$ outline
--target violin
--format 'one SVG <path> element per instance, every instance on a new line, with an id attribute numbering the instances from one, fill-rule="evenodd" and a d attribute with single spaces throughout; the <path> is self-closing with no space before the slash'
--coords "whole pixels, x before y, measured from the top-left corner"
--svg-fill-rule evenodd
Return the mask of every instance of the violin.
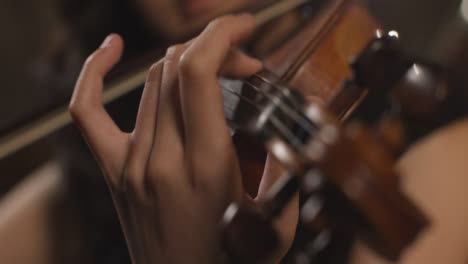
<path id="1" fill-rule="evenodd" d="M 422 135 L 420 127 L 433 129 L 427 121 L 433 112 L 439 112 L 449 103 L 452 92 L 444 71 L 433 65 L 411 59 L 400 51 L 398 44 L 398 32 L 379 30 L 379 24 L 356 2 L 348 0 L 310 1 L 288 0 L 284 1 L 264 1 L 256 17 L 260 24 L 265 24 L 245 47 L 263 60 L 266 69 L 245 80 L 220 80 L 225 100 L 225 113 L 237 147 L 245 182 L 259 182 L 266 152 L 272 153 L 288 171 L 270 191 L 269 195 L 257 207 L 248 202 L 229 205 L 222 223 L 223 243 L 228 259 L 245 263 L 256 263 L 267 257 L 277 245 L 277 235 L 271 224 L 292 197 L 300 190 L 303 201 L 300 218 L 310 234 L 301 240 L 292 261 L 296 263 L 307 263 L 316 260 L 337 235 L 344 233 L 359 237 L 384 257 L 395 260 L 412 243 L 428 224 L 427 218 L 399 188 L 399 175 L 394 168 L 394 161 L 408 145 L 408 139 Z M 69 123 L 70 118 L 64 107 L 0 140 L 0 159 Z M 148 65 L 145 64 L 127 77 L 109 86 L 103 96 L 105 102 L 110 102 L 144 83 Z M 414 107 L 415 97 L 419 99 L 423 107 Z M 286 28 L 279 28 L 280 20 L 288 22 Z"/>
<path id="2" fill-rule="evenodd" d="M 429 223 L 424 214 L 399 188 L 399 175 L 393 167 L 394 161 L 414 139 L 424 134 L 414 126 L 430 128 L 427 122 L 435 112 L 442 111 L 453 91 L 447 75 L 441 68 L 409 57 L 402 52 L 398 44 L 398 33 L 394 31 L 384 32 L 366 11 L 352 1 L 328 1 L 312 8 L 316 12 L 307 26 L 279 48 L 264 58 L 265 70 L 242 82 L 226 84 L 224 90 L 225 98 L 237 98 L 238 107 L 225 103 L 226 116 L 236 129 L 256 136 L 266 148 L 288 171 L 273 187 L 259 205 L 248 201 L 233 204 L 226 210 L 222 225 L 224 246 L 229 259 L 242 263 L 261 263 L 279 244 L 272 222 L 300 189 L 303 201 L 299 218 L 311 234 L 300 242 L 299 250 L 290 263 L 331 263 L 321 259 L 321 253 L 329 247 L 334 237 L 350 231 L 386 259 L 397 260 L 405 249 L 413 242 Z M 248 165 L 244 173 L 252 182 L 252 165 Z M 419 100 L 422 107 L 414 107 L 415 100 Z M 259 179 L 261 169 L 256 169 Z M 247 155 L 251 161 L 253 155 Z"/>

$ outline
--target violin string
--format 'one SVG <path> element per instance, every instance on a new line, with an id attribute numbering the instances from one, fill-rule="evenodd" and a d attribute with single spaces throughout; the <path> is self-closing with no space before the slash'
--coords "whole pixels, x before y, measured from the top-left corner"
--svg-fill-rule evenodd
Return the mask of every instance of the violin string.
<path id="1" fill-rule="evenodd" d="M 273 114 L 268 117 L 268 119 L 272 124 L 274 128 L 278 129 L 278 130 L 291 144 L 294 148 L 299 149 L 303 146 L 300 139 L 296 137 L 292 131 L 288 129 L 286 125 L 283 124 L 279 118 L 278 118 Z M 223 90 L 232 94 L 250 105 L 254 107 L 257 112 L 262 113 L 262 111 L 257 104 L 250 99 L 242 95 L 241 94 L 226 87 L 223 87 Z"/>
<path id="2" fill-rule="evenodd" d="M 301 149 L 302 145 L 303 145 L 300 139 L 297 137 L 295 135 L 273 112 L 268 118 L 268 120 L 272 123 L 273 127 L 277 129 L 289 142 L 291 144 L 293 148 L 297 149 Z M 231 90 L 231 89 L 224 86 L 223 85 L 223 90 L 230 93 L 235 96 L 252 106 L 260 113 L 262 113 L 262 109 L 260 109 L 258 105 L 250 99 L 235 91 Z"/>
<path id="3" fill-rule="evenodd" d="M 277 105 L 278 105 L 279 109 L 281 110 L 294 121 L 297 122 L 300 127 L 311 134 L 313 134 L 313 133 L 315 129 L 310 123 L 295 110 L 286 104 L 278 97 L 274 95 L 270 94 L 256 86 L 248 80 L 244 80 L 244 81 L 249 87 L 254 89 L 256 92 L 260 93 L 266 97 L 269 101 Z M 270 85 L 274 87 L 281 92 L 280 88 L 273 84 L 269 83 Z"/>
<path id="4" fill-rule="evenodd" d="M 290 116 L 294 116 L 295 118 L 294 120 L 301 124 L 306 126 L 308 127 L 310 131 L 312 131 L 316 128 L 312 125 L 311 125 L 309 120 L 302 115 L 286 104 L 283 104 L 283 108 L 284 106 L 288 112 Z M 283 90 L 276 84 L 265 78 L 257 73 L 255 73 L 254 76 L 262 80 L 270 85 L 275 89 L 281 93 L 284 94 L 284 90 Z"/>
<path id="5" fill-rule="evenodd" d="M 274 95 L 269 93 L 258 87 L 251 82 L 247 79 L 243 79 L 243 83 L 248 85 L 244 87 L 252 88 L 255 93 L 260 93 L 272 103 L 278 106 L 280 110 L 297 123 L 300 128 L 306 131 L 310 134 L 313 134 L 315 127 L 312 126 L 306 118 L 301 115 L 294 109 L 285 103 L 284 103 L 282 99 Z M 280 87 L 272 83 L 268 80 L 257 74 L 254 75 L 267 83 L 279 92 L 284 94 Z M 275 123 L 276 123 L 275 127 L 279 129 L 280 126 L 284 126 L 283 122 L 282 122 L 275 116 L 274 120 L 270 120 Z M 297 141 L 302 142 L 295 136 L 293 141 Z M 294 135 L 288 128 L 288 134 Z M 254 101 L 250 103 L 255 105 Z M 292 137 L 287 137 L 288 139 L 292 139 Z M 294 145 L 300 146 L 300 143 Z M 287 132 L 285 131 L 281 131 L 282 133 Z"/>

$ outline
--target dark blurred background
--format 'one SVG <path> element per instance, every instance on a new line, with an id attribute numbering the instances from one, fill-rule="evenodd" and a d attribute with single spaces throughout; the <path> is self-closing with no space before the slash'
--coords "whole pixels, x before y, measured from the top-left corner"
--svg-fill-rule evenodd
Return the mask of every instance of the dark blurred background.
<path id="1" fill-rule="evenodd" d="M 213 1 L 213 7 L 193 7 L 186 1 L 160 0 L 52 0 L 33 1 L 26 0 L 0 0 L 0 137 L 9 133 L 55 108 L 65 105 L 69 98 L 81 66 L 87 55 L 95 49 L 108 33 L 115 32 L 121 34 L 126 41 L 126 51 L 121 65 L 130 65 L 150 52 L 154 55 L 168 43 L 183 39 L 194 31 L 194 25 L 201 25 L 209 18 L 247 4 L 254 0 L 230 1 Z M 0 263 L 130 263 L 116 216 L 103 180 L 96 165 L 74 126 L 66 127 L 0 160 Z M 464 76 L 468 62 L 468 1 L 452 0 L 360 0 L 385 28 L 398 30 L 403 47 L 409 54 L 439 63 Z M 120 117 L 116 120 L 125 131 L 132 129 L 140 91 L 136 90 L 108 105 L 110 114 Z"/>

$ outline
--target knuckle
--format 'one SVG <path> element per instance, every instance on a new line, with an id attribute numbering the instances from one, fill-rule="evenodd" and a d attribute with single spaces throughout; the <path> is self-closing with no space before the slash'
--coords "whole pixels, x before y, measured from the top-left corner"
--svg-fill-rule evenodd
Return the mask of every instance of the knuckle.
<path id="1" fill-rule="evenodd" d="M 99 64 L 101 64 L 103 59 L 105 58 L 105 55 L 107 51 L 107 49 L 100 49 L 102 48 L 95 50 L 93 53 L 88 56 L 83 65 L 82 73 L 85 73 L 90 71 L 94 71 L 98 70 L 99 66 Z"/>
<path id="2" fill-rule="evenodd" d="M 94 62 L 97 55 L 95 51 L 94 53 L 93 53 L 87 57 L 83 65 L 83 68 L 86 69 L 92 66 L 93 62 Z"/>
<path id="3" fill-rule="evenodd" d="M 88 56 L 83 65 L 83 70 L 85 71 L 93 68 L 97 59 L 102 51 L 98 50 L 92 53 L 92 54 Z"/>
<path id="4" fill-rule="evenodd" d="M 152 75 L 157 72 L 160 66 L 160 62 L 155 62 L 157 63 L 153 63 L 149 70 L 149 75 Z"/>
<path id="5" fill-rule="evenodd" d="M 184 49 L 184 45 L 182 44 L 177 44 L 169 47 L 166 51 L 165 60 L 168 62 L 176 62 L 178 61 L 183 49 Z"/>
<path id="6" fill-rule="evenodd" d="M 193 76 L 200 75 L 202 71 L 203 65 L 202 66 L 203 63 L 199 57 L 195 56 L 190 53 L 186 52 L 187 53 L 184 53 L 180 59 L 179 66 L 179 71 L 181 75 L 186 76 Z"/>
<path id="7" fill-rule="evenodd" d="M 74 119 L 78 117 L 79 113 L 79 107 L 76 102 L 77 101 L 72 99 L 69 104 L 68 107 L 68 111 L 72 117 Z"/>
<path id="8" fill-rule="evenodd" d="M 96 51 L 85 60 L 83 67 L 80 76 L 79 76 L 74 89 L 75 91 L 68 105 L 68 111 L 74 120 L 79 119 L 82 115 L 86 115 L 88 113 L 93 110 L 93 106 L 88 100 L 84 100 L 80 92 L 77 92 L 77 90 L 81 90 L 81 86 L 86 85 L 86 80 L 89 72 L 95 71 L 95 58 L 97 55 Z"/>
<path id="9" fill-rule="evenodd" d="M 147 74 L 147 82 L 152 82 L 156 80 L 159 76 L 160 71 L 161 69 L 162 61 L 157 61 L 159 62 L 154 63 L 150 68 Z"/>
<path id="10" fill-rule="evenodd" d="M 68 113 L 69 113 L 71 117 L 75 122 L 82 123 L 91 115 L 98 110 L 98 106 L 80 96 L 73 96 L 68 106 Z"/>
<path id="11" fill-rule="evenodd" d="M 216 28 L 224 28 L 225 25 L 231 23 L 234 18 L 234 15 L 225 15 L 223 16 L 222 16 L 213 20 L 214 21 L 210 22 L 209 26 L 211 29 Z"/>
<path id="12" fill-rule="evenodd" d="M 80 121 L 82 116 L 85 116 L 87 113 L 87 107 L 84 106 L 82 102 L 81 102 L 76 98 L 72 98 L 68 106 L 68 111 L 73 120 L 78 121 Z"/>

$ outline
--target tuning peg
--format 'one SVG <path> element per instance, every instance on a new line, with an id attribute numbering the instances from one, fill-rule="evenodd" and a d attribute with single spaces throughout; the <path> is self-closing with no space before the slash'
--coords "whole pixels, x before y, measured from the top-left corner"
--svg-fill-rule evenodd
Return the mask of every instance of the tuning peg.
<path id="1" fill-rule="evenodd" d="M 451 91 L 447 76 L 445 76 L 445 72 L 441 68 L 434 65 L 419 63 L 414 63 L 403 76 L 400 82 L 395 86 L 393 94 L 395 98 L 401 106 L 403 113 L 415 119 L 430 120 L 441 108 L 446 101 Z"/>
<path id="2" fill-rule="evenodd" d="M 270 190 L 264 199 L 258 202 L 247 200 L 237 203 L 232 203 L 227 209 L 222 220 L 222 242 L 225 250 L 229 258 L 240 263 L 256 263 L 269 257 L 279 244 L 279 239 L 272 223 L 275 218 L 280 215 L 283 209 L 297 192 L 299 185 L 294 175 L 288 173 L 280 178 Z"/>
<path id="3" fill-rule="evenodd" d="M 256 204 L 252 201 L 244 201 L 240 203 L 234 203 L 229 206 L 224 215 L 222 225 L 222 241 L 225 251 L 230 259 L 235 263 L 255 263 L 268 257 L 275 249 L 278 245 L 278 236 L 272 225 L 272 220 L 270 216 L 262 206 Z"/>
<path id="4" fill-rule="evenodd" d="M 331 241 L 332 236 L 331 230 L 325 229 L 315 235 L 303 248 L 303 249 L 295 253 L 291 260 L 291 264 L 309 264 L 314 263 L 320 253 L 328 246 Z"/>

